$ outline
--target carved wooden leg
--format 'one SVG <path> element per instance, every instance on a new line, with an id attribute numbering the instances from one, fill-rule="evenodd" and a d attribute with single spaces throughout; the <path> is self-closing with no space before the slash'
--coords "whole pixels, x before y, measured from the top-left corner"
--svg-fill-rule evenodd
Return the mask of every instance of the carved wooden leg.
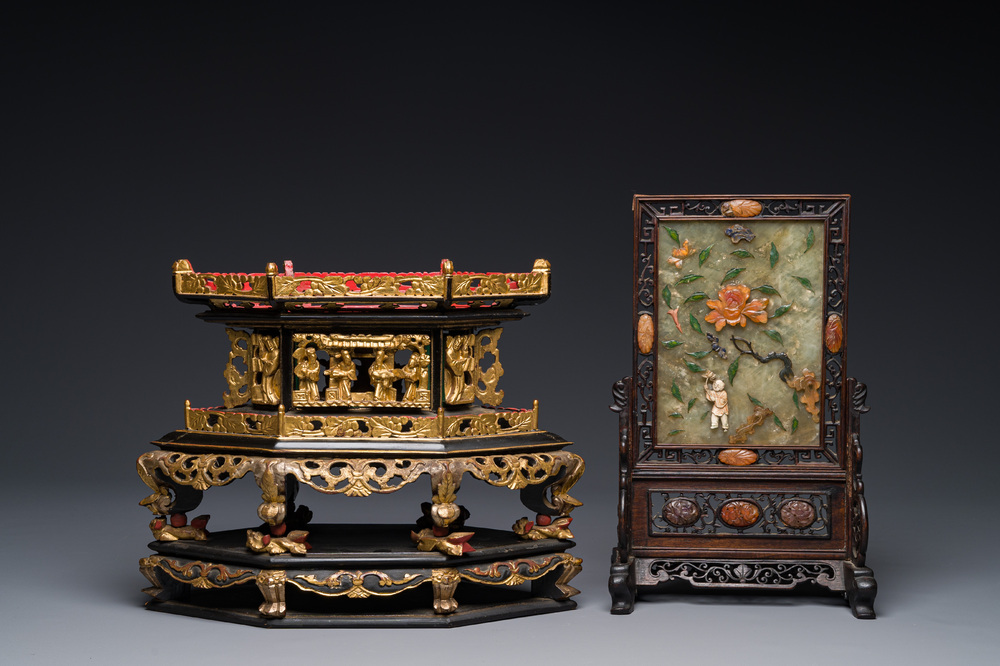
<path id="1" fill-rule="evenodd" d="M 282 618 L 286 615 L 285 589 L 286 573 L 282 570 L 264 570 L 259 573 L 256 578 L 257 585 L 265 600 L 259 607 L 260 614 L 266 617 Z"/>
<path id="2" fill-rule="evenodd" d="M 458 605 L 454 597 L 454 593 L 460 580 L 458 570 L 450 568 L 432 570 L 432 583 L 434 596 L 433 607 L 436 614 L 449 614 L 457 611 Z"/>
<path id="3" fill-rule="evenodd" d="M 571 555 L 565 554 L 558 576 L 553 572 L 533 581 L 531 587 L 533 596 L 547 597 L 557 600 L 565 600 L 581 592 L 568 584 L 582 569 L 582 560 Z"/>
<path id="4" fill-rule="evenodd" d="M 856 566 L 848 561 L 845 566 L 845 582 L 848 601 L 855 617 L 859 619 L 875 619 L 876 615 L 873 606 L 877 591 L 877 585 L 873 572 L 870 568 Z"/>
<path id="5" fill-rule="evenodd" d="M 144 588 L 142 591 L 158 601 L 164 601 L 183 597 L 189 592 L 190 586 L 180 582 L 161 571 L 157 564 L 161 557 L 155 556 L 141 558 L 139 562 L 140 572 L 152 583 L 151 587 Z"/>
<path id="6" fill-rule="evenodd" d="M 609 580 L 609 589 L 612 599 L 611 614 L 629 614 L 633 612 L 636 593 L 634 562 L 631 557 L 626 557 L 620 549 L 614 548 L 611 569 Z"/>
<path id="7" fill-rule="evenodd" d="M 195 509 L 202 501 L 203 491 L 188 485 L 179 484 L 166 477 L 157 467 L 163 452 L 155 451 L 142 455 L 137 461 L 137 470 L 142 480 L 154 493 L 140 501 L 140 505 L 147 507 L 155 515 L 149 526 L 155 539 L 159 541 L 173 541 L 185 539 L 204 540 L 208 538 L 205 528 L 209 519 L 208 515 L 197 516 L 189 525 L 186 513 Z"/>

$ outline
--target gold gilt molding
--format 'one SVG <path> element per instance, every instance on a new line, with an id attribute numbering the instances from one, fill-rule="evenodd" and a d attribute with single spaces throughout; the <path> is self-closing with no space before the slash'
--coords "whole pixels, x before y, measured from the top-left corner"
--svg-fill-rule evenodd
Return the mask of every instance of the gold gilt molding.
<path id="1" fill-rule="evenodd" d="M 476 333 L 475 349 L 476 353 L 474 368 L 475 372 L 473 383 L 476 395 L 485 406 L 498 406 L 502 401 L 504 394 L 502 390 L 497 391 L 496 387 L 504 371 L 499 359 L 498 343 L 502 333 L 503 328 L 483 329 Z M 482 370 L 482 362 L 488 353 L 492 355 L 493 361 L 487 369 Z"/>
<path id="2" fill-rule="evenodd" d="M 444 296 L 445 288 L 445 277 L 440 274 L 413 274 L 409 275 L 391 274 L 380 275 L 374 274 L 305 274 L 296 276 L 279 275 L 274 277 L 274 297 L 293 300 L 314 298 L 371 297 L 388 297 L 414 299 L 440 298 Z"/>
<path id="3" fill-rule="evenodd" d="M 493 563 L 486 567 L 464 567 L 457 570 L 461 578 L 478 583 L 490 585 L 515 586 L 525 582 L 537 580 L 560 567 L 564 568 L 555 584 L 565 599 L 580 593 L 576 590 L 567 583 L 582 570 L 582 559 L 566 553 L 560 553 L 544 557 L 538 560 L 531 558 L 522 558 L 514 560 Z"/>
<path id="4" fill-rule="evenodd" d="M 452 475 L 458 483 L 465 472 L 492 485 L 517 490 L 544 483 L 565 471 L 561 478 L 552 483 L 550 505 L 565 515 L 581 503 L 567 494 L 585 470 L 582 458 L 566 451 L 430 459 L 382 458 L 313 458 L 279 459 L 262 457 L 212 454 L 188 454 L 158 450 L 143 454 L 136 463 L 140 477 L 155 493 L 140 502 L 158 516 L 169 512 L 171 485 L 188 486 L 201 491 L 213 486 L 225 485 L 252 472 L 258 485 L 264 488 L 275 479 L 292 475 L 299 481 L 323 493 L 356 496 L 393 493 L 426 474 L 439 478 L 444 475 Z"/>
<path id="5" fill-rule="evenodd" d="M 226 565 L 193 561 L 183 565 L 180 561 L 157 555 L 140 559 L 140 569 L 146 577 L 158 587 L 158 582 L 150 575 L 153 569 L 159 569 L 175 580 L 201 589 L 218 588 L 224 588 L 256 581 L 257 571 L 253 569 L 228 569 Z"/>
<path id="6" fill-rule="evenodd" d="M 437 303 L 459 300 L 470 306 L 494 305 L 507 308 L 519 297 L 540 297 L 549 295 L 551 267 L 548 261 L 541 259 L 535 261 L 531 272 L 491 273 L 455 273 L 452 262 L 443 259 L 439 273 L 382 274 L 376 273 L 314 273 L 278 274 L 277 264 L 268 264 L 266 273 L 202 273 L 194 271 L 189 261 L 181 259 L 173 264 L 174 291 L 177 295 L 207 301 L 215 308 L 250 307 L 262 300 L 272 306 L 284 301 L 290 309 L 301 308 L 307 301 L 318 301 L 321 306 L 340 307 L 337 301 L 345 302 L 353 299 L 383 301 L 392 308 L 392 303 L 406 303 L 433 306 Z"/>
<path id="7" fill-rule="evenodd" d="M 371 571 L 338 571 L 321 579 L 312 574 L 291 576 L 286 580 L 301 590 L 329 597 L 345 596 L 349 598 L 361 599 L 376 596 L 382 597 L 395 595 L 418 586 L 431 580 L 431 577 L 424 574 L 404 574 L 398 580 L 387 573 L 373 570 Z M 377 581 L 377 588 L 373 589 L 364 585 L 367 577 L 374 577 Z"/>
<path id="8" fill-rule="evenodd" d="M 191 408 L 189 400 L 185 405 L 185 429 L 194 432 L 282 437 L 372 438 L 442 438 L 480 437 L 538 431 L 538 402 L 534 403 L 531 410 L 505 409 L 466 415 L 448 415 L 441 409 L 436 416 L 425 417 L 404 415 L 392 416 L 286 414 L 280 405 L 277 414 L 197 408 Z"/>
<path id="9" fill-rule="evenodd" d="M 252 403 L 260 405 L 278 405 L 280 400 L 280 382 L 279 378 L 280 364 L 280 337 L 275 334 L 268 334 L 255 331 L 251 334 L 250 379 L 250 392 Z"/>
<path id="10" fill-rule="evenodd" d="M 230 342 L 230 349 L 226 365 L 223 374 L 228 386 L 228 390 L 223 396 L 225 408 L 231 408 L 245 404 L 249 401 L 250 393 L 248 373 L 246 369 L 250 367 L 249 358 L 251 351 L 251 339 L 250 334 L 242 331 L 226 328 L 226 332 Z M 244 371 L 240 372 L 233 363 L 238 359 L 243 362 Z"/>

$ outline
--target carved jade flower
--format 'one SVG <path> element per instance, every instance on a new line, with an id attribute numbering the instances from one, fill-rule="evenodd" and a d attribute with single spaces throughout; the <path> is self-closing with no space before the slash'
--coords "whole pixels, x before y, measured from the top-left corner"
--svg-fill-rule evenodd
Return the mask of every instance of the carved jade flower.
<path id="1" fill-rule="evenodd" d="M 710 300 L 706 303 L 711 311 L 705 318 L 707 322 L 715 325 L 716 331 L 720 331 L 727 325 L 745 327 L 747 319 L 759 323 L 766 323 L 767 317 L 766 308 L 769 302 L 766 298 L 747 302 L 750 295 L 750 288 L 741 284 L 732 284 L 722 287 L 718 293 L 720 300 Z"/>

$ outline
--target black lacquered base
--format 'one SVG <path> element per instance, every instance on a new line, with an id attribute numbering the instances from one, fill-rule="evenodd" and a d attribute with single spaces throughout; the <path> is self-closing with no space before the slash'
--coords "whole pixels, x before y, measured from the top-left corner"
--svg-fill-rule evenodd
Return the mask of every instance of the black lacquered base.
<path id="1" fill-rule="evenodd" d="M 210 535 L 207 541 L 153 542 L 150 546 L 157 554 L 140 560 L 140 569 L 154 585 L 144 590 L 154 598 L 146 606 L 152 610 L 265 627 L 448 627 L 573 609 L 577 605 L 568 598 L 578 592 L 567 584 L 581 569 L 581 561 L 564 551 L 576 544 L 557 539 L 524 540 L 511 532 L 472 527 L 474 552 L 456 557 L 437 552 L 418 552 L 411 541 L 409 525 L 317 525 L 308 527 L 311 549 L 305 556 L 256 554 L 246 548 L 246 530 L 234 530 Z"/>

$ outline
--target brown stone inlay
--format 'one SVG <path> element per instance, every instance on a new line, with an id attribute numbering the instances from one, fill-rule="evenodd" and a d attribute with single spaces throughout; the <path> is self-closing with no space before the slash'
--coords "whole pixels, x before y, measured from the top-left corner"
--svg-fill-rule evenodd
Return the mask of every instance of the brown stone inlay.
<path id="1" fill-rule="evenodd" d="M 813 524 L 816 519 L 816 513 L 814 508 L 811 503 L 801 500 L 789 500 L 782 504 L 779 511 L 779 516 L 782 522 L 788 526 L 797 529 L 803 529 Z"/>
<path id="2" fill-rule="evenodd" d="M 827 349 L 832 353 L 837 353 L 841 350 L 844 336 L 842 318 L 837 314 L 831 314 L 828 319 L 825 330 L 825 334 L 824 338 Z"/>
<path id="3" fill-rule="evenodd" d="M 760 516 L 760 509 L 757 504 L 746 500 L 732 500 L 725 503 L 719 510 L 719 516 L 722 521 L 728 525 L 738 528 L 744 528 L 752 525 L 757 522 Z"/>
<path id="4" fill-rule="evenodd" d="M 648 354 L 652 349 L 655 340 L 654 327 L 652 317 L 648 314 L 644 314 L 640 316 L 638 323 L 637 339 L 639 350 L 642 354 Z"/>
<path id="5" fill-rule="evenodd" d="M 681 527 L 690 525 L 697 521 L 701 514 L 700 510 L 695 502 L 689 499 L 683 498 L 676 498 L 667 502 L 664 507 L 662 513 L 665 520 L 674 525 Z"/>
<path id="6" fill-rule="evenodd" d="M 719 452 L 719 461 L 727 465 L 736 466 L 745 466 L 750 465 L 757 461 L 758 455 L 752 450 L 733 448 L 735 449 L 725 449 Z"/>

